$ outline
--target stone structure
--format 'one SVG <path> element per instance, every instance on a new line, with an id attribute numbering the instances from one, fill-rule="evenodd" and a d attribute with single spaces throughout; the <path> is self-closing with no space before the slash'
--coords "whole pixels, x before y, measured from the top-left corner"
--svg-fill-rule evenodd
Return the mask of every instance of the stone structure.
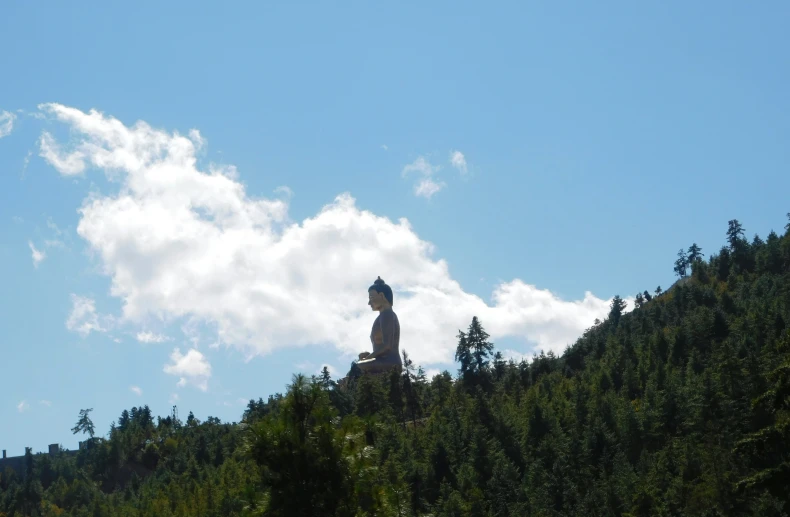
<path id="1" fill-rule="evenodd" d="M 9 457 L 7 455 L 7 450 L 2 450 L 2 459 L 0 459 L 0 473 L 4 473 L 7 467 L 15 471 L 17 475 L 21 476 L 24 474 L 25 466 L 25 455 L 19 456 Z M 55 456 L 60 454 L 73 455 L 79 451 L 61 450 L 59 444 L 50 444 L 48 447 L 48 453 L 38 453 L 41 454 L 47 454 L 50 456 Z M 79 442 L 79 448 L 82 449 L 86 446 L 86 442 Z M 28 447 L 25 447 L 25 454 L 29 451 L 32 453 L 32 448 Z"/>
<path id="2" fill-rule="evenodd" d="M 384 373 L 394 369 L 400 370 L 402 366 L 399 347 L 400 329 L 398 317 L 393 310 L 393 290 L 379 277 L 368 290 L 369 298 L 368 303 L 373 311 L 378 311 L 379 314 L 373 324 L 370 337 L 373 353 L 365 352 L 360 353 L 357 365 L 364 373 Z"/>

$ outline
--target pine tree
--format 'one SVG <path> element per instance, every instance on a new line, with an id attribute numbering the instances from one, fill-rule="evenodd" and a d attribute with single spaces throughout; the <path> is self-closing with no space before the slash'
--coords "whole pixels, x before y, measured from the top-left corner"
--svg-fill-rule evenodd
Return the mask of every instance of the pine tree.
<path id="1" fill-rule="evenodd" d="M 79 419 L 76 425 L 71 430 L 73 434 L 77 434 L 81 432 L 87 434 L 93 439 L 95 433 L 95 429 L 94 425 L 89 416 L 89 413 L 94 410 L 92 409 L 84 409 L 79 411 Z"/>
<path id="2" fill-rule="evenodd" d="M 686 275 L 686 271 L 688 267 L 689 261 L 684 250 L 680 249 L 677 255 L 678 257 L 674 265 L 674 271 L 680 278 L 684 278 Z"/>
<path id="3" fill-rule="evenodd" d="M 489 361 L 494 349 L 494 345 L 488 341 L 489 335 L 483 328 L 481 323 L 475 315 L 470 325 L 466 337 L 471 353 L 473 360 L 475 372 L 479 375 L 488 367 Z"/>
<path id="4" fill-rule="evenodd" d="M 704 255 L 701 248 L 694 242 L 688 249 L 688 254 L 687 258 L 689 264 L 694 264 L 698 260 L 703 259 Z"/>
<path id="5" fill-rule="evenodd" d="M 733 219 L 728 222 L 727 239 L 729 244 L 732 251 L 736 251 L 739 246 L 739 244 L 742 240 L 744 235 L 744 231 L 742 225 L 737 219 Z"/>
<path id="6" fill-rule="evenodd" d="M 618 324 L 621 317 L 623 313 L 627 306 L 627 302 L 620 297 L 619 295 L 615 295 L 610 305 L 609 320 L 613 322 L 616 326 Z"/>
<path id="7" fill-rule="evenodd" d="M 326 365 L 322 367 L 320 379 L 321 386 L 325 389 L 330 389 L 334 384 L 327 366 Z"/>
<path id="8" fill-rule="evenodd" d="M 470 345 L 465 332 L 459 330 L 457 337 L 458 341 L 455 354 L 455 361 L 460 364 L 459 372 L 462 377 L 469 375 L 473 370 L 473 358 Z"/>

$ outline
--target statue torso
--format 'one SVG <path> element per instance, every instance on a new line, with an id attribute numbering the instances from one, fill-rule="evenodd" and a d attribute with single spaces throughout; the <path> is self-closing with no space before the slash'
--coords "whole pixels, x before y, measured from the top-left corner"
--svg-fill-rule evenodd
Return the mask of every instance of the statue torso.
<path id="1" fill-rule="evenodd" d="M 401 360 L 399 350 L 399 341 L 400 333 L 399 322 L 396 314 L 391 309 L 382 311 L 374 322 L 371 333 L 371 340 L 373 351 L 376 352 L 388 345 L 390 351 L 376 358 L 378 364 L 401 364 Z"/>

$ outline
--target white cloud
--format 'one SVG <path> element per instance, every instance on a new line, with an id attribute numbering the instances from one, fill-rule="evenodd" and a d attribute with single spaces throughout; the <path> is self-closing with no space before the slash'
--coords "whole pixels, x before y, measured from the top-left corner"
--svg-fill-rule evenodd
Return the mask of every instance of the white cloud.
<path id="1" fill-rule="evenodd" d="M 40 151 L 39 155 L 57 169 L 61 174 L 69 176 L 81 175 L 85 168 L 85 154 L 82 150 L 77 150 L 71 153 L 65 154 L 61 151 L 60 147 L 48 132 L 43 132 L 40 141 Z"/>
<path id="2" fill-rule="evenodd" d="M 179 349 L 175 348 L 170 357 L 171 363 L 165 365 L 163 371 L 168 374 L 180 377 L 178 386 L 182 387 L 188 384 L 192 384 L 202 391 L 207 391 L 208 384 L 208 380 L 211 376 L 211 366 L 203 354 L 194 348 L 189 350 L 185 355 L 181 353 Z"/>
<path id="3" fill-rule="evenodd" d="M 45 252 L 38 250 L 31 241 L 27 241 L 32 254 L 33 266 L 37 268 L 42 261 L 45 260 L 46 256 Z"/>
<path id="4" fill-rule="evenodd" d="M 430 199 L 432 196 L 444 188 L 446 184 L 440 181 L 435 181 L 432 177 L 435 173 L 439 171 L 441 167 L 432 165 L 426 158 L 420 156 L 415 161 L 410 164 L 405 166 L 402 171 L 402 176 L 405 177 L 411 174 L 416 173 L 422 176 L 414 186 L 414 192 L 416 196 Z"/>
<path id="5" fill-rule="evenodd" d="M 447 261 L 433 257 L 434 245 L 420 238 L 406 219 L 392 220 L 358 208 L 350 194 L 341 194 L 314 215 L 296 224 L 288 221 L 288 200 L 251 197 L 231 166 L 207 171 L 197 169 L 195 143 L 184 136 L 157 131 L 141 121 L 131 127 L 95 111 L 87 113 L 60 105 L 45 105 L 42 109 L 67 125 L 79 138 L 69 155 L 115 175 L 121 186 L 117 192 L 90 195 L 82 205 L 77 233 L 87 241 L 112 281 L 111 294 L 123 302 L 123 323 L 143 326 L 150 317 L 165 322 L 184 319 L 195 322 L 189 329 L 211 328 L 222 344 L 240 349 L 248 358 L 284 347 L 327 343 L 352 356 L 369 347 L 369 330 L 374 317 L 367 305 L 366 287 L 379 275 L 392 284 L 402 329 L 401 345 L 417 363 L 426 366 L 452 363 L 457 329 L 467 327 L 473 316 L 478 316 L 494 340 L 512 335 L 543 349 L 559 353 L 597 319 L 608 314 L 608 301 L 586 293 L 582 300 L 568 301 L 517 278 L 495 286 L 490 301 L 466 292 L 452 276 Z M 196 350 L 184 356 L 177 354 L 169 372 L 189 380 L 177 367 L 186 357 L 201 365 L 203 358 Z M 403 171 L 431 175 L 436 168 L 420 158 Z M 57 169 L 64 160 L 49 160 Z"/>
<path id="6" fill-rule="evenodd" d="M 169 398 L 169 403 L 171 404 L 175 404 L 179 399 L 180 398 L 178 394 L 176 393 L 172 393 Z"/>
<path id="7" fill-rule="evenodd" d="M 47 400 L 40 400 L 39 403 L 40 404 L 47 407 L 51 407 L 52 403 L 51 401 Z"/>
<path id="8" fill-rule="evenodd" d="M 72 310 L 66 322 L 67 329 L 78 333 L 84 337 L 93 332 L 103 332 L 107 330 L 100 322 L 100 318 L 95 307 L 95 302 L 93 299 L 76 295 L 71 293 L 72 306 Z"/>
<path id="9" fill-rule="evenodd" d="M 29 409 L 29 404 L 24 400 L 23 400 L 17 405 L 17 409 L 20 413 L 25 411 Z"/>
<path id="10" fill-rule="evenodd" d="M 414 191 L 415 195 L 419 197 L 424 197 L 429 199 L 447 185 L 443 182 L 438 183 L 429 178 L 424 178 L 415 186 Z"/>
<path id="11" fill-rule="evenodd" d="M 189 137 L 195 145 L 197 151 L 203 149 L 207 145 L 207 141 L 200 133 L 197 129 L 191 129 L 189 132 Z"/>
<path id="12" fill-rule="evenodd" d="M 381 149 L 385 150 L 386 151 L 388 150 L 388 146 L 385 144 L 380 145 Z"/>
<path id="13" fill-rule="evenodd" d="M 48 248 L 65 248 L 65 244 L 61 241 L 56 239 L 52 240 L 45 240 L 44 245 Z"/>
<path id="14" fill-rule="evenodd" d="M 142 395 L 142 390 L 140 387 L 136 386 L 132 385 L 134 386 L 130 386 L 130 391 L 131 391 L 137 395 L 140 396 Z"/>
<path id="15" fill-rule="evenodd" d="M 12 216 L 12 221 L 16 224 L 21 224 L 25 221 L 24 220 L 22 217 L 16 216 Z"/>
<path id="16" fill-rule="evenodd" d="M 313 370 L 316 366 L 314 364 L 308 361 L 304 361 L 297 363 L 293 366 L 296 368 L 300 371 L 305 372 Z"/>
<path id="17" fill-rule="evenodd" d="M 468 170 L 467 162 L 465 157 L 463 153 L 456 150 L 451 152 L 450 158 L 450 162 L 453 167 L 460 171 L 462 175 L 467 174 Z"/>
<path id="18" fill-rule="evenodd" d="M 408 175 L 412 173 L 418 173 L 424 176 L 431 176 L 440 170 L 440 166 L 433 166 L 424 156 L 420 156 L 413 162 L 405 166 L 402 171 L 402 176 L 406 177 Z"/>
<path id="19" fill-rule="evenodd" d="M 50 216 L 49 218 L 48 216 L 46 224 L 49 229 L 56 235 L 59 236 L 63 234 L 63 230 L 61 230 L 53 220 Z"/>
<path id="20" fill-rule="evenodd" d="M 154 333 L 147 331 L 137 332 L 136 338 L 139 342 L 144 343 L 162 343 L 171 339 L 163 335 Z"/>
<path id="21" fill-rule="evenodd" d="M 441 374 L 442 370 L 434 368 L 430 368 L 430 369 L 425 370 L 426 380 L 430 381 L 436 376 Z"/>
<path id="22" fill-rule="evenodd" d="M 10 135 L 13 129 L 14 122 L 16 118 L 16 115 L 10 112 L 6 111 L 0 111 L 0 138 Z"/>
<path id="23" fill-rule="evenodd" d="M 524 360 L 531 363 L 532 358 L 531 354 L 510 349 L 506 349 L 501 351 L 502 356 L 505 361 L 513 360 L 517 364 Z"/>
<path id="24" fill-rule="evenodd" d="M 319 370 L 319 374 L 323 369 L 326 366 L 328 370 L 331 377 L 336 380 L 340 376 L 342 376 L 337 368 L 327 363 L 324 363 Z"/>
<path id="25" fill-rule="evenodd" d="M 25 157 L 23 161 L 23 166 L 22 171 L 20 176 L 22 180 L 25 176 L 30 162 L 30 159 L 32 155 L 32 151 L 29 150 Z"/>
<path id="26" fill-rule="evenodd" d="M 58 227 L 51 218 L 47 218 L 47 226 L 51 231 L 55 238 L 47 239 L 43 243 L 46 248 L 57 248 L 66 249 L 66 244 L 57 237 L 63 236 L 66 233 Z M 34 263 L 36 260 L 36 255 L 38 252 L 40 259 L 38 262 L 43 261 L 46 256 L 44 252 L 36 251 L 31 242 L 29 244 L 34 256 Z"/>
<path id="27" fill-rule="evenodd" d="M 282 185 L 276 188 L 275 187 L 274 193 L 278 195 L 280 195 L 288 199 L 292 198 L 293 196 L 293 191 L 287 186 Z"/>

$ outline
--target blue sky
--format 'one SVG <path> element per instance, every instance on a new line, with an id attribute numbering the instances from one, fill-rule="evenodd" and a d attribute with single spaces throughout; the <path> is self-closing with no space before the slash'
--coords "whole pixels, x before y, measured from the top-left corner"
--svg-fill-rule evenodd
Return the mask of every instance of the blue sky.
<path id="1" fill-rule="evenodd" d="M 81 408 L 90 408 L 101 435 L 125 408 L 145 404 L 163 416 L 177 403 L 180 413 L 238 421 L 245 400 L 282 390 L 294 371 L 317 372 L 324 363 L 342 374 L 355 352 L 367 349 L 371 315 L 365 290 L 379 274 L 394 287 L 403 347 L 429 370 L 450 368 L 456 332 L 478 314 L 499 347 L 515 358 L 540 348 L 560 351 L 606 310 L 610 297 L 671 284 L 674 253 L 696 241 L 707 254 L 722 245 L 728 219 L 739 218 L 750 235 L 782 229 L 788 205 L 790 116 L 787 3 L 716 2 L 644 4 L 407 2 L 384 6 L 368 2 L 249 2 L 228 6 L 196 2 L 139 3 L 134 7 L 82 1 L 79 8 L 12 1 L 0 5 L 0 29 L 6 50 L 0 54 L 0 264 L 4 277 L 0 298 L 0 447 L 15 455 L 56 442 L 73 449 L 79 440 L 69 432 Z"/>

